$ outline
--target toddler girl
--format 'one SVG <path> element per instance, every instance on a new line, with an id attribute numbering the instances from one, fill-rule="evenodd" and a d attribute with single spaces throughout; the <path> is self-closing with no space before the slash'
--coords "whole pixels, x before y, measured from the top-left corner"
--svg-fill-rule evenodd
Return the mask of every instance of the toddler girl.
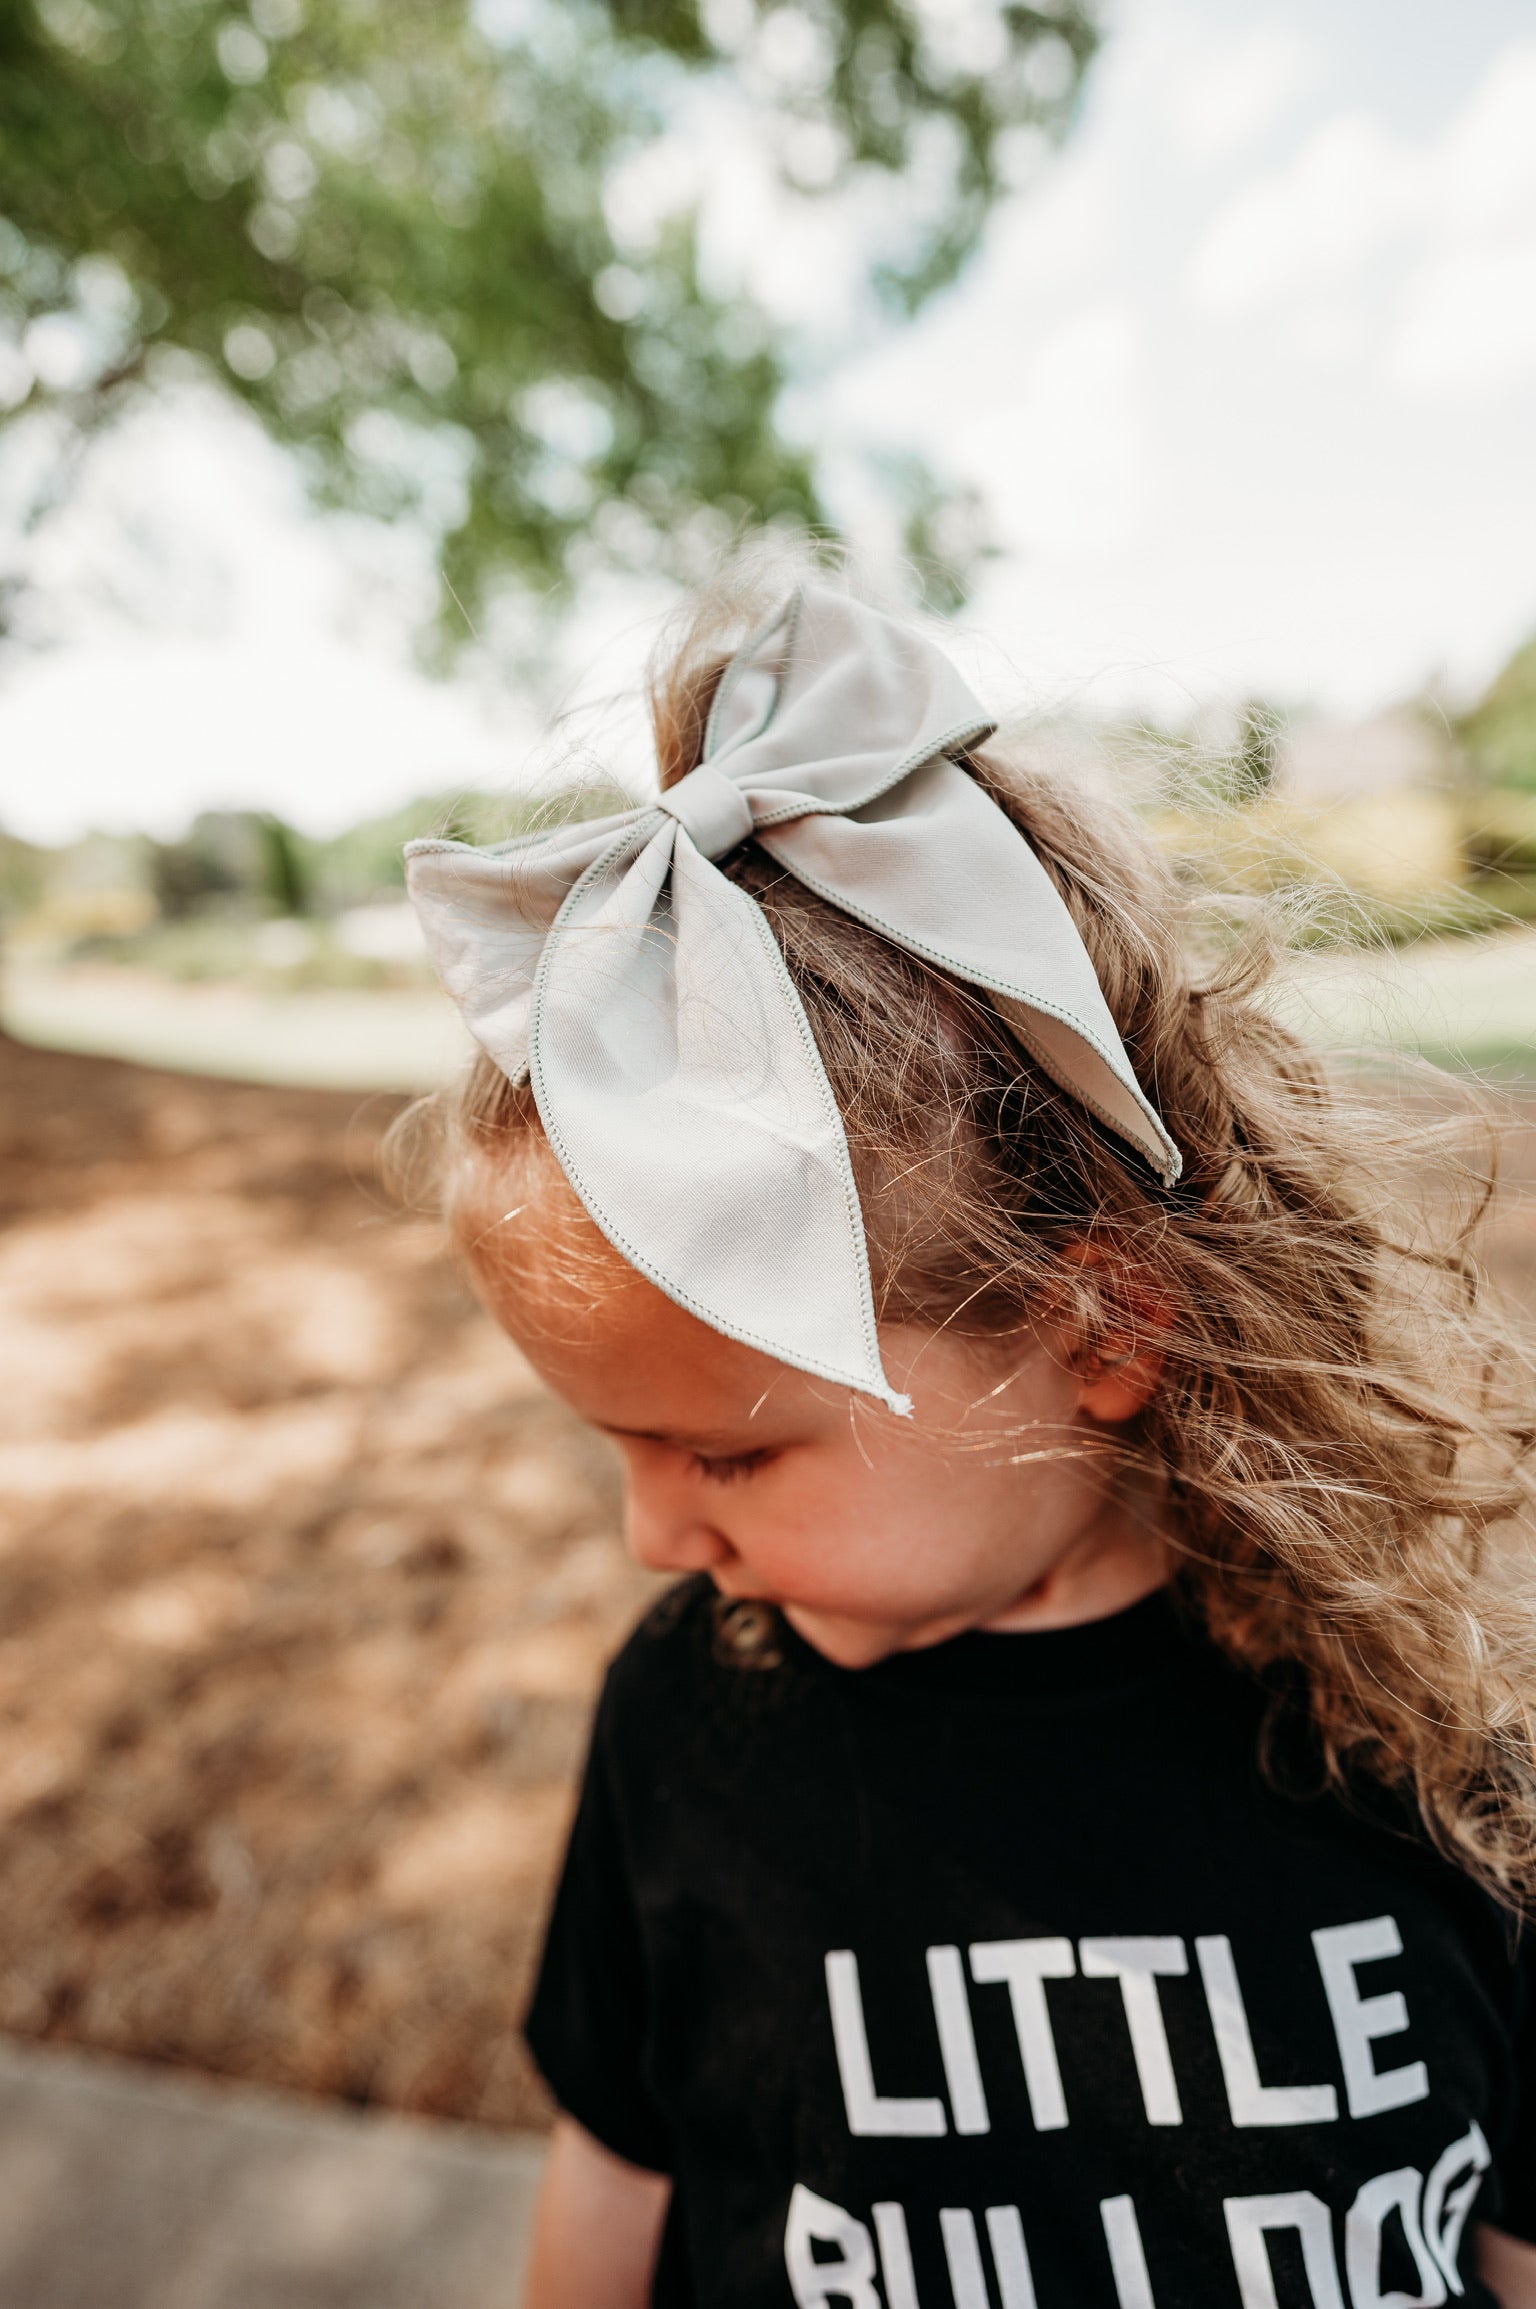
<path id="1" fill-rule="evenodd" d="M 529 2309 L 1296 2309 L 1536 2304 L 1536 1978 L 1517 1921 L 1536 1890 L 1531 1583 L 1513 1535 L 1524 1441 L 1464 1237 L 1404 1218 L 1388 1190 L 1389 1146 L 1228 963 L 1198 971 L 1178 887 L 1131 822 L 988 745 L 993 724 L 928 640 L 818 582 L 743 625 L 740 589 L 706 599 L 654 687 L 660 803 L 490 849 L 414 844 L 409 878 L 442 974 L 483 1049 L 451 1125 L 447 1202 L 486 1302 L 551 1388 L 619 1446 L 632 1550 L 678 1578 L 619 1655 L 607 1682 L 527 2035 L 561 2107 L 531 2251 Z"/>

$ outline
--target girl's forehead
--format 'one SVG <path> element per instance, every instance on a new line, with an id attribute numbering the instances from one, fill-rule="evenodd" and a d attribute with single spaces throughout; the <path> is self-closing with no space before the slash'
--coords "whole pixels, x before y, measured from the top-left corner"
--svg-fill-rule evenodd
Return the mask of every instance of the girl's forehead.
<path id="1" fill-rule="evenodd" d="M 488 1309 L 550 1385 L 594 1424 L 640 1434 L 676 1434 L 699 1440 L 734 1432 L 811 1394 L 813 1386 L 803 1375 L 714 1330 L 679 1306 L 621 1259 L 566 1188 L 491 1231 L 466 1236 L 465 1246 Z"/>

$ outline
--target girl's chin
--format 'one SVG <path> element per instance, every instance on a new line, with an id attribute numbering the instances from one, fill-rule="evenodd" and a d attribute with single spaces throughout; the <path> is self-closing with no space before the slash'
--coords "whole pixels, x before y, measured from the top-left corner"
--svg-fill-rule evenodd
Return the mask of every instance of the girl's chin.
<path id="1" fill-rule="evenodd" d="M 912 1632 L 902 1627 L 856 1620 L 786 1603 L 779 1607 L 797 1635 L 836 1666 L 853 1669 L 871 1666 L 896 1652 L 910 1647 Z"/>

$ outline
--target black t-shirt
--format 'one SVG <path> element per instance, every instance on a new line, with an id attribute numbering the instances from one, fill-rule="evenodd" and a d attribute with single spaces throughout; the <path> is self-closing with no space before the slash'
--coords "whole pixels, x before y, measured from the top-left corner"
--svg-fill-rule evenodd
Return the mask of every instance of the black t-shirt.
<path id="1" fill-rule="evenodd" d="M 1329 1797 L 1279 1796 L 1257 1766 L 1264 1697 L 1157 1595 L 1112 1618 L 1068 1631 L 973 1634 L 857 1672 L 835 1668 L 785 1629 L 776 1666 L 742 1667 L 720 1643 L 707 1582 L 675 1589 L 631 1639 L 610 1673 L 527 2033 L 562 2106 L 612 2151 L 675 2179 L 654 2301 L 721 2309 L 1416 2309 L 1490 2298 L 1469 2271 L 1476 2220 L 1536 2240 L 1530 1962 L 1507 1917 L 1416 1837 L 1355 1815 Z"/>

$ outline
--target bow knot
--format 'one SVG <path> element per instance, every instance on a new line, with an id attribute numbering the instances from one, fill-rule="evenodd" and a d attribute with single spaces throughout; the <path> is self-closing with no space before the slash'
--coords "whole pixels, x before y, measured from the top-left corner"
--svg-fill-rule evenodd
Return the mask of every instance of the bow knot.
<path id="1" fill-rule="evenodd" d="M 753 810 L 741 786 L 705 760 L 672 786 L 661 792 L 658 806 L 678 822 L 704 857 L 715 861 L 752 835 Z"/>

